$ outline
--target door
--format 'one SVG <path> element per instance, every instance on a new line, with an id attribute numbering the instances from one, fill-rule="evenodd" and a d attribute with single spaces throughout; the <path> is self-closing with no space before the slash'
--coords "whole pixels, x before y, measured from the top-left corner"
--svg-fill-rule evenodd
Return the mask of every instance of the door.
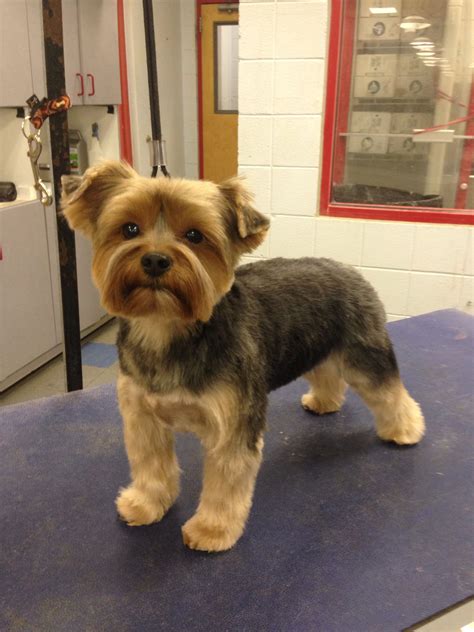
<path id="1" fill-rule="evenodd" d="M 78 24 L 78 11 L 77 0 L 62 0 L 63 43 L 64 49 L 66 92 L 70 97 L 73 105 L 82 105 L 84 101 L 85 87 L 85 78 L 81 68 L 79 37 Z"/>
<path id="2" fill-rule="evenodd" d="M 79 18 L 79 30 L 81 61 L 81 66 L 84 79 L 84 104 L 96 105 L 121 104 L 121 93 L 118 46 L 118 23 L 117 0 L 78 0 Z"/>
<path id="3" fill-rule="evenodd" d="M 238 74 L 238 4 L 202 4 L 201 9 L 201 62 L 202 118 L 201 139 L 202 146 L 201 157 L 201 174 L 203 178 L 218 182 L 235 175 L 237 171 Z"/>
<path id="4" fill-rule="evenodd" d="M 30 59 L 30 54 L 28 30 L 28 17 L 26 0 L 1 0 L 0 5 L 0 106 L 25 106 L 25 101 L 33 94 L 33 86 Z"/>

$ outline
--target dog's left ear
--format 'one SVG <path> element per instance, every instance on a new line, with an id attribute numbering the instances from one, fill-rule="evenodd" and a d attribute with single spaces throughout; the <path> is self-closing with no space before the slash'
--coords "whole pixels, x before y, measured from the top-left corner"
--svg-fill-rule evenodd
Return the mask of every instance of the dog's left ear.
<path id="1" fill-rule="evenodd" d="M 88 168 L 83 176 L 65 175 L 61 178 L 62 189 L 61 206 L 63 214 L 71 228 L 79 231 L 91 238 L 96 228 L 97 221 L 103 206 L 106 201 L 125 187 L 137 174 L 130 166 L 123 162 L 108 160 Z"/>
<path id="2" fill-rule="evenodd" d="M 269 219 L 253 207 L 253 197 L 246 187 L 242 179 L 237 177 L 226 180 L 218 185 L 219 189 L 225 200 L 227 208 L 231 211 L 230 217 L 238 248 L 242 252 L 250 252 L 259 246 L 265 238 L 270 225 Z"/>

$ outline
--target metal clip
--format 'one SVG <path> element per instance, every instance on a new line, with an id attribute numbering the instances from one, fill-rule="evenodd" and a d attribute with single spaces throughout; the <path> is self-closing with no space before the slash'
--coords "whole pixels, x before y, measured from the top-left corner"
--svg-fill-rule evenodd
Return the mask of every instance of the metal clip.
<path id="1" fill-rule="evenodd" d="M 153 140 L 150 136 L 146 136 L 146 141 L 149 145 L 150 157 L 150 165 L 153 167 L 157 166 L 158 167 L 167 166 L 166 145 L 166 141 L 162 140 Z"/>
<path id="2" fill-rule="evenodd" d="M 30 116 L 26 116 L 22 123 L 22 132 L 28 143 L 28 150 L 27 154 L 30 160 L 32 170 L 34 179 L 34 187 L 39 194 L 41 203 L 45 206 L 51 206 L 53 199 L 40 176 L 38 163 L 42 150 L 42 143 L 40 137 L 40 130 L 35 130 L 34 133 L 26 131 L 26 125 L 30 120 Z"/>

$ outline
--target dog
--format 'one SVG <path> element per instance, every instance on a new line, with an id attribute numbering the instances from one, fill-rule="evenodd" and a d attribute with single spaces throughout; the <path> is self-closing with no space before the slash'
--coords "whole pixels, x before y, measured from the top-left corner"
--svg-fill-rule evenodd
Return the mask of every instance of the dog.
<path id="1" fill-rule="evenodd" d="M 179 468 L 174 448 L 174 432 L 187 430 L 198 435 L 205 451 L 202 493 L 197 511 L 182 527 L 183 542 L 190 548 L 206 551 L 224 551 L 234 546 L 244 531 L 262 458 L 268 393 L 302 375 L 309 381 L 309 391 L 301 398 L 304 409 L 320 415 L 340 410 L 347 384 L 354 388 L 373 413 L 378 437 L 401 445 L 418 443 L 425 429 L 423 413 L 402 384 L 393 348 L 385 327 L 385 311 L 373 287 L 353 268 L 325 258 L 272 259 L 237 267 L 241 256 L 260 246 L 269 229 L 269 219 L 254 208 L 252 197 L 241 178 L 232 178 L 220 184 L 204 181 L 141 177 L 126 163 L 108 161 L 88 169 L 83 176 L 63 176 L 62 211 L 71 228 L 91 238 L 93 249 L 92 273 L 104 307 L 119 320 L 118 346 L 120 366 L 117 388 L 132 483 L 120 491 L 116 501 L 119 516 L 131 526 L 146 525 L 160 521 L 179 496 Z"/>

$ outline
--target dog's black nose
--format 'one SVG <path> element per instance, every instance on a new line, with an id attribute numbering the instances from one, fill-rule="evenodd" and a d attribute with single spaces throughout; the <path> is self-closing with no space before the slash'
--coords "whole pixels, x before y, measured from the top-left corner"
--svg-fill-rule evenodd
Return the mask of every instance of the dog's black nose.
<path id="1" fill-rule="evenodd" d="M 164 273 L 171 267 L 172 263 L 171 259 L 167 256 L 156 252 L 152 252 L 144 255 L 141 259 L 141 263 L 142 267 L 146 274 L 152 277 L 157 277 Z"/>

